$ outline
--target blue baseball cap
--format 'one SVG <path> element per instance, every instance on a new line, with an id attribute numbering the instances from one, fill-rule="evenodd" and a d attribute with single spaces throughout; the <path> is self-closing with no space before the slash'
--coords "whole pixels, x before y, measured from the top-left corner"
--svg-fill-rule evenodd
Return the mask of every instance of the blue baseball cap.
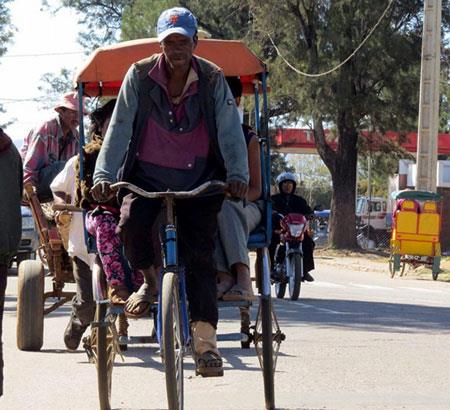
<path id="1" fill-rule="evenodd" d="M 157 23 L 157 36 L 159 42 L 161 42 L 168 36 L 175 33 L 178 34 L 193 38 L 197 31 L 197 19 L 188 9 L 181 7 L 173 7 L 175 8 L 168 9 L 162 12 Z"/>

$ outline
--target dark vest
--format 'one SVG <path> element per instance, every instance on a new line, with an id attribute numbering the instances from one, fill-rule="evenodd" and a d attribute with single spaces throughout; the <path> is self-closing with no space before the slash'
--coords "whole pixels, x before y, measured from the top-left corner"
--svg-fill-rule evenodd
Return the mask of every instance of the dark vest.
<path id="1" fill-rule="evenodd" d="M 154 80 L 148 76 L 149 71 L 153 68 L 161 54 L 156 54 L 140 61 L 135 64 L 139 79 L 138 92 L 138 109 L 133 124 L 133 133 L 128 148 L 123 165 L 119 171 L 118 176 L 118 180 L 129 181 L 132 176 L 133 169 L 141 138 L 148 119 L 151 113 L 153 102 L 149 95 L 154 87 L 160 87 Z M 201 104 L 201 111 L 207 127 L 210 144 L 208 163 L 209 167 L 216 170 L 215 175 L 219 178 L 224 180 L 226 176 L 226 172 L 223 159 L 218 145 L 215 112 L 214 89 L 216 82 L 221 71 L 219 67 L 208 61 L 199 57 L 193 56 L 197 63 L 199 82 L 199 93 Z"/>

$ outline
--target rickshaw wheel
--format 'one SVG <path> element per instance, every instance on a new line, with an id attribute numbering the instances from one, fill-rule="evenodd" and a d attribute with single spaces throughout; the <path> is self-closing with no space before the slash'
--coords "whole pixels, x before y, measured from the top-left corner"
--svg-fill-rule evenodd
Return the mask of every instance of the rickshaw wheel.
<path id="1" fill-rule="evenodd" d="M 179 291 L 178 276 L 172 272 L 168 272 L 163 275 L 162 293 L 161 297 L 162 305 L 162 350 L 164 359 L 166 386 L 168 405 L 169 410 L 176 410 L 183 409 L 184 403 L 183 356 L 183 340 L 181 314 L 181 306 L 179 298 Z"/>
<path id="2" fill-rule="evenodd" d="M 256 273 L 261 278 L 262 286 L 260 289 L 259 306 L 255 324 L 255 328 L 254 341 L 257 354 L 263 372 L 265 399 L 265 404 L 267 410 L 275 409 L 274 373 L 275 373 L 276 360 L 280 344 L 282 339 L 278 337 L 278 333 L 281 333 L 272 309 L 272 304 L 270 292 L 270 273 L 267 249 L 257 249 L 258 268 L 260 271 Z M 274 338 L 272 324 L 273 319 L 277 330 Z M 265 282 L 269 289 L 265 289 Z"/>
<path id="3" fill-rule="evenodd" d="M 406 267 L 407 263 L 404 261 L 402 261 L 401 264 L 400 270 L 400 274 L 401 278 L 405 273 L 406 275 Z"/>
<path id="4" fill-rule="evenodd" d="M 394 265 L 394 257 L 391 253 L 389 260 L 389 270 L 391 278 L 394 278 L 395 274 Z"/>
<path id="5" fill-rule="evenodd" d="M 240 332 L 241 330 L 241 348 L 244 349 L 249 349 L 251 344 L 252 339 L 250 331 L 250 323 L 251 325 L 250 316 L 250 309 L 247 307 L 243 308 L 240 308 L 241 327 Z"/>
<path id="6" fill-rule="evenodd" d="M 98 302 L 95 315 L 95 320 L 92 326 L 91 345 L 97 370 L 97 377 L 100 406 L 101 410 L 111 410 L 111 403 L 112 373 L 116 351 L 115 340 L 115 331 L 114 322 L 109 319 L 107 315 L 107 310 L 108 304 Z"/>
<path id="7" fill-rule="evenodd" d="M 18 276 L 17 322 L 17 345 L 20 350 L 31 351 L 39 351 L 43 344 L 44 301 L 44 270 L 41 262 L 34 260 L 26 260 L 19 265 Z"/>
<path id="8" fill-rule="evenodd" d="M 303 274 L 303 260 L 300 254 L 293 254 L 289 259 L 290 269 L 294 271 L 289 276 L 289 291 L 290 299 L 294 301 L 298 300 L 300 294 L 301 286 L 301 282 Z"/>

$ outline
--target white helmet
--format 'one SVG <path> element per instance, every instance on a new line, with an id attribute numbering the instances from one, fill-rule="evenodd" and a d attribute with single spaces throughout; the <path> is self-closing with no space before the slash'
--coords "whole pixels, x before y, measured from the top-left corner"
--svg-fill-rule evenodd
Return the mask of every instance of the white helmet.
<path id="1" fill-rule="evenodd" d="M 284 172 L 277 176 L 276 181 L 278 185 L 285 181 L 292 181 L 296 186 L 297 182 L 297 175 L 291 172 Z"/>

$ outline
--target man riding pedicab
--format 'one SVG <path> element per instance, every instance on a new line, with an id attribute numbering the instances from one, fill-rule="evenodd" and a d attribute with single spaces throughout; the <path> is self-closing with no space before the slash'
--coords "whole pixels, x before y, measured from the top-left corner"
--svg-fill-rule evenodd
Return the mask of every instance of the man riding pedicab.
<path id="1" fill-rule="evenodd" d="M 124 79 L 110 125 L 97 161 L 92 194 L 96 200 L 106 200 L 114 194 L 109 186 L 118 179 L 132 183 L 147 191 L 190 190 L 208 180 L 219 179 L 227 181 L 230 195 L 237 198 L 246 198 L 248 178 L 247 150 L 235 102 L 220 68 L 208 61 L 193 55 L 197 42 L 197 20 L 189 10 L 181 7 L 165 10 L 158 19 L 157 32 L 162 52 L 133 64 Z M 224 197 L 216 194 L 177 201 L 177 210 L 181 260 L 186 269 L 186 283 L 197 372 L 203 376 L 219 376 L 223 374 L 222 360 L 217 348 L 216 333 L 218 318 L 215 271 L 212 260 L 218 213 Z M 132 268 L 143 270 L 145 281 L 139 290 L 131 295 L 125 307 L 125 313 L 135 316 L 146 312 L 155 298 L 158 280 L 152 268 L 155 258 L 150 233 L 154 222 L 161 210 L 161 201 L 142 198 L 132 193 L 125 193 L 122 199 L 119 229 L 126 255 Z"/>

